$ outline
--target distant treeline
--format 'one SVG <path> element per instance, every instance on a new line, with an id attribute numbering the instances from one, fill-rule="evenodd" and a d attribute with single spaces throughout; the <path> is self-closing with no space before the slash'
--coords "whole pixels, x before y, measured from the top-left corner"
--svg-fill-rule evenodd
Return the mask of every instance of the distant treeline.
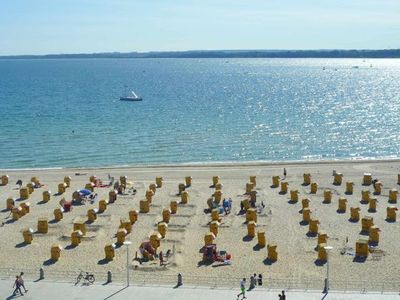
<path id="1" fill-rule="evenodd" d="M 400 49 L 387 49 L 385 50 L 205 50 L 183 51 L 148 52 L 136 52 L 122 53 L 118 52 L 106 53 L 78 54 L 61 54 L 39 55 L 0 56 L 0 59 L 33 59 L 86 58 L 400 58 Z"/>

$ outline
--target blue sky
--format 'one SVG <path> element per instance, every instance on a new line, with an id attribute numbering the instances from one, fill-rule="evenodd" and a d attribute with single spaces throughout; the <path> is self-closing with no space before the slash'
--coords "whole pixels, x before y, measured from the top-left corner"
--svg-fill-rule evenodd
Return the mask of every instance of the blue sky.
<path id="1" fill-rule="evenodd" d="M 207 49 L 350 49 L 359 48 L 367 49 L 400 48 L 400 0 L 222 0 L 45 0 L 4 0 L 0 5 L 0 55 L 19 54 L 72 53 L 148 51 Z"/>

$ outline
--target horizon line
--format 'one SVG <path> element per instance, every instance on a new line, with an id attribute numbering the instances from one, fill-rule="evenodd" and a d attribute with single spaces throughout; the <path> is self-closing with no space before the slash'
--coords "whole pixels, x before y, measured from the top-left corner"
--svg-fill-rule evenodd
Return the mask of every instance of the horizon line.
<path id="1" fill-rule="evenodd" d="M 228 51 L 232 52 L 253 51 L 268 51 L 272 52 L 291 51 L 387 51 L 400 50 L 400 46 L 399 48 L 322 48 L 304 49 L 294 48 L 290 49 L 278 48 L 269 48 L 241 49 L 199 49 L 177 50 L 158 50 L 136 51 L 135 50 L 129 51 L 110 51 L 88 52 L 64 52 L 54 53 L 34 54 L 30 53 L 20 54 L 1 54 L 0 57 L 5 56 L 35 56 L 58 55 L 77 55 L 84 54 L 82 55 L 93 54 L 111 54 L 115 53 L 122 54 L 139 53 L 137 54 L 158 53 L 174 53 L 197 52 L 215 52 Z"/>
<path id="2" fill-rule="evenodd" d="M 81 53 L 38 54 L 1 55 L 0 59 L 78 59 L 108 59 L 133 59 L 166 58 L 364 58 L 400 58 L 400 48 L 394 49 L 316 49 L 312 50 L 300 49 L 258 49 L 248 50 L 244 49 L 228 50 L 196 50 L 174 51 L 154 51 L 140 52 L 136 51 L 128 52 L 103 52 Z"/>

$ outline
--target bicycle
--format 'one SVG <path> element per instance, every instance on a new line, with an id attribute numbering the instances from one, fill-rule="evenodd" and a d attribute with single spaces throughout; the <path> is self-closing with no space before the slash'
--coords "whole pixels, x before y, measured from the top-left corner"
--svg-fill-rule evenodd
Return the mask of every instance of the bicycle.
<path id="1" fill-rule="evenodd" d="M 95 278 L 94 274 L 88 273 L 90 272 L 85 272 L 81 270 L 78 276 L 77 277 L 75 285 L 76 285 L 83 279 L 90 284 L 93 284 L 95 282 Z"/>

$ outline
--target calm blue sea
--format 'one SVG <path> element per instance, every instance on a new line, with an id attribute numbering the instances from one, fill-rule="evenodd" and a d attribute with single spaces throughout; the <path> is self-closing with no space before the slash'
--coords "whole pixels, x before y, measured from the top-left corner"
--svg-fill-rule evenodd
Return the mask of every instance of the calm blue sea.
<path id="1" fill-rule="evenodd" d="M 340 159 L 373 158 L 400 158 L 400 60 L 324 59 L 86 59 L 50 60 L 0 60 L 0 168 L 90 167 L 101 166 L 189 163 Z M 126 90 L 126 85 L 143 97 L 143 102 L 123 102 L 118 99 Z"/>

